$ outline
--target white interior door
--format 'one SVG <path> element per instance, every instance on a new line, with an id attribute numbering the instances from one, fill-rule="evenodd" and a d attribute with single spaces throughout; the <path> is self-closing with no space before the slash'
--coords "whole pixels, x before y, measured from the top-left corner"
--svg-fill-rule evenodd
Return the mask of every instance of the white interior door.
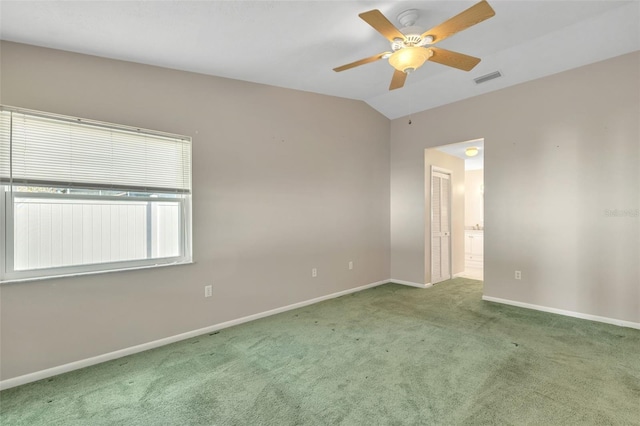
<path id="1" fill-rule="evenodd" d="M 451 174 L 432 170 L 431 183 L 431 283 L 434 284 L 451 278 L 451 217 L 450 213 L 451 187 Z"/>

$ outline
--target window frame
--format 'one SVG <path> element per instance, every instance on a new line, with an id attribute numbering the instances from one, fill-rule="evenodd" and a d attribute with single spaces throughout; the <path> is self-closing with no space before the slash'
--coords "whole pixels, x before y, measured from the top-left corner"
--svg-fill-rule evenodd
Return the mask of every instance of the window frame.
<path id="1" fill-rule="evenodd" d="M 192 193 L 190 184 L 188 192 L 174 192 L 145 188 L 137 191 L 148 193 L 148 195 L 125 196 L 103 195 L 98 194 L 18 192 L 13 187 L 20 186 L 38 186 L 21 183 L 0 183 L 0 213 L 3 217 L 0 221 L 0 284 L 6 283 L 112 272 L 160 267 L 193 263 L 192 244 Z M 161 257 L 119 261 L 73 265 L 22 270 L 15 270 L 15 203 L 14 198 L 30 198 L 107 201 L 132 202 L 170 202 L 179 204 L 179 256 Z M 66 120 L 74 118 L 11 107 L 1 106 L 5 109 L 28 114 L 39 115 Z M 142 129 L 81 119 L 85 123 L 125 130 L 142 131 Z M 191 152 L 192 142 L 190 137 L 153 131 L 143 131 L 148 134 L 178 138 L 188 141 Z M 93 187 L 84 188 L 81 184 L 71 183 L 63 187 L 74 189 L 97 189 Z M 192 155 L 188 164 L 189 182 L 192 174 Z M 128 190 L 115 187 L 102 189 L 106 190 Z"/>

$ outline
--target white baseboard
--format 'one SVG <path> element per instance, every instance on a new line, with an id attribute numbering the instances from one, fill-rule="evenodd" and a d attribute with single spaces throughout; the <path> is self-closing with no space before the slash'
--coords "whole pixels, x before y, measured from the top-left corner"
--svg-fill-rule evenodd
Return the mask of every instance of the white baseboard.
<path id="1" fill-rule="evenodd" d="M 68 372 L 112 360 L 187 339 L 262 318 L 299 308 L 341 296 L 357 292 L 391 282 L 389 279 L 377 282 L 315 298 L 274 309 L 236 319 L 176 335 L 104 354 L 46 369 L 16 377 L 0 381 L 0 390 L 3 390 Z"/>
<path id="2" fill-rule="evenodd" d="M 391 279 L 387 282 L 392 283 L 394 283 L 409 286 L 420 288 L 427 288 L 432 287 L 432 284 L 430 283 L 423 284 L 417 283 L 402 280 L 392 279 Z"/>
<path id="3" fill-rule="evenodd" d="M 594 315 L 577 312 L 531 304 L 505 299 L 482 295 L 482 300 L 525 308 L 545 312 L 594 321 L 625 327 L 640 329 L 640 323 L 633 322 Z"/>
<path id="4" fill-rule="evenodd" d="M 429 283 L 422 284 L 396 279 L 389 279 L 342 291 L 255 314 L 187 332 L 89 358 L 73 362 L 12 378 L 0 381 L 0 390 L 6 389 L 32 382 L 130 355 L 176 342 L 255 320 L 317 303 L 388 283 L 393 283 L 426 289 L 433 286 Z M 483 300 L 546 312 L 595 321 L 636 329 L 640 329 L 640 323 L 620 320 L 541 306 L 488 296 L 482 296 Z"/>

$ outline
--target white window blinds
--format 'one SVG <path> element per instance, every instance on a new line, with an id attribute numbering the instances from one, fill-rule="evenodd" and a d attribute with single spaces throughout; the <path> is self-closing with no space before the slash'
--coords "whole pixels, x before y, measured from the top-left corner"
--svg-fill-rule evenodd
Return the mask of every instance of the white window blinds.
<path id="1" fill-rule="evenodd" d="M 56 116 L 0 106 L 0 180 L 5 183 L 40 186 L 73 187 L 137 191 L 191 193 L 191 138 L 122 127 L 68 117 Z"/>

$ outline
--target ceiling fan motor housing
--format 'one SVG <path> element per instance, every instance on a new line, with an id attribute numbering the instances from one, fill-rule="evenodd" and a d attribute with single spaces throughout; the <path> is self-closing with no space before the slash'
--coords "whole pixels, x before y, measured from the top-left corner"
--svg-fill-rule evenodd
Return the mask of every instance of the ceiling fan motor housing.
<path id="1" fill-rule="evenodd" d="M 405 36 L 404 41 L 396 50 L 403 47 L 422 46 L 433 41 L 433 37 L 424 38 L 422 37 L 423 29 L 415 24 L 419 16 L 419 11 L 415 9 L 410 9 L 404 11 L 397 15 L 398 22 L 400 23 L 400 27 L 399 31 Z M 392 48 L 395 48 L 394 43 L 392 43 Z"/>
<path id="2" fill-rule="evenodd" d="M 399 38 L 394 39 L 391 43 L 391 48 L 394 52 L 401 49 L 409 47 L 419 47 L 424 45 L 424 39 L 420 35 L 416 34 L 410 34 L 405 36 L 404 40 Z"/>

